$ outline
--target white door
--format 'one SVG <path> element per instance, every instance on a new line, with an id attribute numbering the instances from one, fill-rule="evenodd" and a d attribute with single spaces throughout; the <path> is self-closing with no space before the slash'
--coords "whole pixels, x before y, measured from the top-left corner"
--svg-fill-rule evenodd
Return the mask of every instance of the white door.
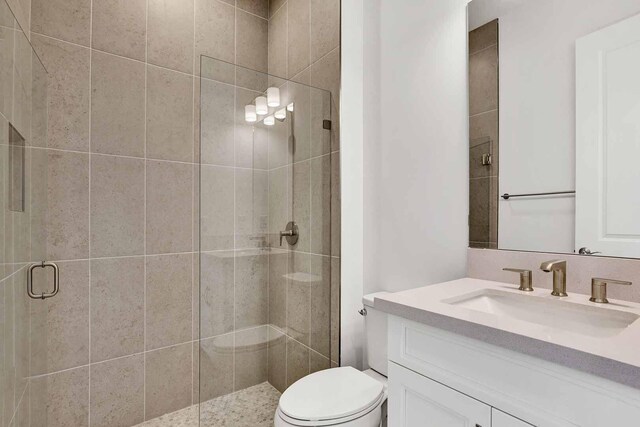
<path id="1" fill-rule="evenodd" d="M 610 256 L 640 257 L 640 14 L 579 39 L 576 44 L 576 251 L 583 246 Z"/>
<path id="2" fill-rule="evenodd" d="M 533 427 L 532 425 L 512 416 L 493 408 L 492 411 L 492 427 Z"/>
<path id="3" fill-rule="evenodd" d="M 389 366 L 389 407 L 388 423 L 389 427 L 491 427 L 491 407 L 443 385 L 402 367 L 390 361 Z"/>

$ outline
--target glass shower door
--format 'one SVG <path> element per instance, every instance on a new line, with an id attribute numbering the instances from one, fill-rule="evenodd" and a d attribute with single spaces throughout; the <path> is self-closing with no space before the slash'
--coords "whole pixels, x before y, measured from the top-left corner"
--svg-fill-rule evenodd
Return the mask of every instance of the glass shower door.
<path id="1" fill-rule="evenodd" d="M 331 100 L 329 92 L 203 56 L 201 60 L 200 120 L 199 239 L 199 336 L 197 348 L 200 425 L 271 426 L 280 394 L 295 381 L 312 372 L 331 367 L 331 269 Z"/>
<path id="2" fill-rule="evenodd" d="M 48 161 L 45 149 L 47 138 L 47 73 L 5 1 L 0 0 L 0 235 L 0 405 L 0 424 L 46 426 L 47 420 L 41 409 L 46 407 L 46 388 L 34 385 L 35 369 L 46 356 L 39 343 L 46 342 L 47 331 L 42 322 L 46 317 L 46 300 L 29 298 L 27 290 L 27 278 L 30 266 L 46 259 Z M 33 290 L 39 294 L 51 291 L 52 283 L 49 276 L 36 276 Z"/>

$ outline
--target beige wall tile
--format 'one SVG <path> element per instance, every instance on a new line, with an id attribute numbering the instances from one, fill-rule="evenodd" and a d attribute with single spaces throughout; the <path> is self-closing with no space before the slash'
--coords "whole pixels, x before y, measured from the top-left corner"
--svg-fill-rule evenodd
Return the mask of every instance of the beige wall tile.
<path id="1" fill-rule="evenodd" d="M 269 0 L 269 12 L 271 18 L 282 6 L 286 4 L 287 0 Z"/>
<path id="2" fill-rule="evenodd" d="M 269 383 L 282 393 L 286 388 L 286 342 L 287 338 L 284 333 L 274 328 L 269 327 L 268 362 L 268 379 Z"/>
<path id="3" fill-rule="evenodd" d="M 193 72 L 194 17 L 194 0 L 183 0 L 179 2 L 170 2 L 163 0 L 148 0 L 147 45 L 147 59 L 149 63 L 188 73 Z"/>
<path id="4" fill-rule="evenodd" d="M 10 422 L 16 407 L 15 394 L 15 359 L 12 357 L 15 349 L 15 339 L 14 328 L 15 324 L 14 317 L 15 308 L 13 279 L 9 278 L 1 283 L 4 288 L 3 297 L 3 315 L 1 319 L 3 323 L 3 335 L 4 333 L 3 350 L 1 354 L 3 361 L 3 366 L 0 374 L 2 390 L 2 394 L 1 398 L 4 411 L 2 420 L 3 425 L 8 425 Z"/>
<path id="5" fill-rule="evenodd" d="M 200 382 L 200 402 L 204 402 L 217 397 L 233 392 L 234 372 L 233 356 L 234 334 L 228 334 L 223 336 L 202 340 L 199 345 L 199 373 L 198 377 Z"/>
<path id="6" fill-rule="evenodd" d="M 12 120 L 13 96 L 13 68 L 14 46 L 15 32 L 9 28 L 0 27 L 0 34 L 6 42 L 0 46 L 2 57 L 0 64 L 0 75 L 3 79 L 0 83 L 0 111 L 8 120 Z M 15 22 L 5 2 L 2 9 L 3 14 L 11 16 L 8 20 L 8 25 L 12 27 Z"/>
<path id="7" fill-rule="evenodd" d="M 299 379 L 309 374 L 309 348 L 290 338 L 287 341 L 287 387 L 288 387 Z"/>
<path id="8" fill-rule="evenodd" d="M 233 86 L 215 81 L 204 79 L 201 83 L 201 156 L 203 164 L 208 164 L 226 166 L 233 166 L 235 161 L 234 152 L 235 90 Z"/>
<path id="9" fill-rule="evenodd" d="M 192 198 L 193 188 L 193 165 L 159 161 L 147 161 L 146 240 L 147 254 L 174 253 L 191 251 L 192 245 L 193 202 Z"/>
<path id="10" fill-rule="evenodd" d="M 168 346 L 190 341 L 192 337 L 192 255 L 188 254 L 152 256 L 146 257 L 146 346 L 147 350 Z"/>
<path id="11" fill-rule="evenodd" d="M 145 373 L 145 419 L 149 420 L 170 412 L 185 408 L 191 404 L 192 396 L 192 342 L 145 353 L 146 360 Z"/>
<path id="12" fill-rule="evenodd" d="M 286 275 L 288 272 L 288 266 L 290 254 L 284 251 L 274 251 L 272 250 L 269 255 L 269 324 L 276 326 L 284 331 L 286 327 L 286 308 L 287 282 Z"/>
<path id="13" fill-rule="evenodd" d="M 201 250 L 206 251 L 228 249 L 234 249 L 234 170 L 230 168 L 202 165 L 201 170 L 200 183 L 202 188 L 207 190 L 202 193 L 200 211 L 200 228 Z"/>
<path id="14" fill-rule="evenodd" d="M 240 66 L 266 73 L 268 70 L 268 20 L 237 9 L 236 14 L 236 63 Z M 246 0 L 242 3 L 247 3 Z"/>
<path id="15" fill-rule="evenodd" d="M 268 18 L 269 12 L 269 0 L 237 0 L 236 5 L 238 8 L 259 16 L 263 18 Z"/>
<path id="16" fill-rule="evenodd" d="M 111 259 L 95 259 L 91 261 L 91 350 L 92 363 L 144 351 L 144 257 L 128 257 Z"/>
<path id="17" fill-rule="evenodd" d="M 474 30 L 469 33 L 469 54 L 474 54 L 481 50 L 498 43 L 498 20 L 494 20 Z"/>
<path id="18" fill-rule="evenodd" d="M 310 65 L 310 16 L 309 18 L 310 7 L 309 0 L 288 0 L 287 4 L 288 14 L 288 73 L 287 77 L 291 78 Z"/>
<path id="19" fill-rule="evenodd" d="M 323 155 L 325 156 L 313 158 L 310 162 L 311 202 L 310 227 L 310 252 L 316 254 L 331 255 L 331 249 L 331 164 L 331 155 Z"/>
<path id="20" fill-rule="evenodd" d="M 199 307 L 201 317 L 195 321 L 200 323 L 200 338 L 207 338 L 231 332 L 234 326 L 234 251 L 224 252 L 201 252 L 200 288 L 195 295 L 195 305 Z"/>
<path id="21" fill-rule="evenodd" d="M 332 169 L 331 184 L 331 256 L 340 256 L 341 240 L 341 212 L 340 171 L 341 165 L 339 152 L 334 152 L 331 156 L 331 165 Z"/>
<path id="22" fill-rule="evenodd" d="M 310 353 L 310 373 L 312 373 L 331 368 L 330 360 L 326 357 L 312 350 L 308 353 Z"/>
<path id="23" fill-rule="evenodd" d="M 470 56 L 469 61 L 469 105 L 470 115 L 486 112 L 498 108 L 498 47 L 496 45 Z"/>
<path id="24" fill-rule="evenodd" d="M 331 95 L 331 117 L 332 121 L 331 138 L 331 151 L 338 151 L 340 146 L 340 141 L 339 137 L 340 133 L 339 111 L 340 89 L 340 49 L 335 49 L 310 67 L 310 82 L 311 86 L 330 91 Z"/>
<path id="25" fill-rule="evenodd" d="M 145 163 L 143 159 L 138 159 L 98 155 L 91 155 L 91 251 L 92 257 L 139 255 L 144 254 L 144 195 Z"/>
<path id="26" fill-rule="evenodd" d="M 84 427 L 88 426 L 89 398 L 89 366 L 69 370 L 50 375 L 33 378 L 30 390 L 30 399 L 32 403 L 30 413 L 31 425 L 36 426 L 59 427 Z M 35 404 L 37 401 L 46 404 Z"/>
<path id="27" fill-rule="evenodd" d="M 233 6 L 218 1 L 204 0 L 196 0 L 196 25 L 195 29 L 196 33 L 195 40 L 196 53 L 197 57 L 204 55 L 228 62 L 233 63 L 235 59 L 235 10 Z M 199 63 L 195 68 L 199 70 Z"/>
<path id="28" fill-rule="evenodd" d="M 331 355 L 331 282 L 331 258 L 326 256 L 310 255 L 310 271 L 312 278 L 310 289 L 310 316 L 311 320 L 310 325 L 310 334 L 309 347 L 328 359 Z"/>
<path id="29" fill-rule="evenodd" d="M 289 275 L 290 279 L 287 280 L 287 335 L 308 346 L 310 328 L 309 324 L 310 320 L 310 286 L 311 282 L 310 269 L 310 255 L 296 252 L 292 254 L 291 261 L 289 264 Z"/>
<path id="30" fill-rule="evenodd" d="M 90 38 L 90 28 L 91 0 L 32 0 L 31 21 L 31 31 L 85 46 L 89 46 Z"/>
<path id="31" fill-rule="evenodd" d="M 55 151 L 49 151 L 48 162 L 49 169 L 48 180 L 48 193 L 49 197 L 47 246 L 48 258 L 53 260 L 86 259 L 89 254 L 89 154 Z"/>
<path id="32" fill-rule="evenodd" d="M 31 338 L 30 319 L 30 310 L 31 300 L 24 290 L 27 279 L 27 270 L 24 268 L 12 276 L 12 280 L 14 303 L 14 311 L 13 315 L 15 324 L 14 329 L 14 358 L 16 405 L 27 385 L 30 375 L 30 342 Z"/>
<path id="33" fill-rule="evenodd" d="M 297 162 L 311 158 L 311 89 L 308 85 L 309 81 L 309 70 L 307 69 L 296 76 L 296 82 L 288 82 L 290 101 L 294 102 L 294 110 L 295 117 L 293 127 L 293 131 L 295 138 L 293 145 L 293 161 Z"/>
<path id="34" fill-rule="evenodd" d="M 324 120 L 332 120 L 332 109 L 330 92 L 320 89 L 312 88 L 310 91 L 310 141 L 311 157 L 314 157 L 330 153 L 332 150 L 332 141 L 333 129 L 329 130 L 324 128 Z"/>
<path id="35" fill-rule="evenodd" d="M 268 70 L 269 74 L 285 78 L 287 75 L 287 12 L 286 6 L 277 11 L 271 18 L 268 25 Z"/>
<path id="36" fill-rule="evenodd" d="M 147 66 L 147 135 L 146 139 L 147 149 L 146 154 L 147 158 L 193 162 L 193 77 L 184 74 L 153 66 Z"/>
<path id="37" fill-rule="evenodd" d="M 310 237 L 310 162 L 307 160 L 293 165 L 293 220 L 295 220 L 299 228 L 299 238 L 294 248 L 299 251 L 308 252 L 310 248 L 309 241 Z"/>
<path id="38" fill-rule="evenodd" d="M 100 427 L 128 427 L 144 421 L 144 355 L 135 355 L 102 363 L 91 365 L 91 426 Z"/>
<path id="39" fill-rule="evenodd" d="M 92 93 L 91 138 L 92 152 L 107 154 L 123 155 L 140 157 L 144 156 L 145 120 L 145 67 L 143 63 L 95 51 L 92 55 Z"/>
<path id="40" fill-rule="evenodd" d="M 269 171 L 269 237 L 271 246 L 286 249 L 290 248 L 284 239 L 281 247 L 279 240 L 279 232 L 285 228 L 287 223 L 292 220 L 293 216 L 292 195 L 292 186 L 291 182 L 292 176 L 292 166 L 286 166 Z"/>
<path id="41" fill-rule="evenodd" d="M 245 251 L 237 251 L 235 262 L 235 329 L 241 329 L 266 324 L 268 319 L 268 282 L 269 262 L 268 254 L 259 250 Z"/>
<path id="42" fill-rule="evenodd" d="M 340 258 L 332 258 L 331 261 L 331 358 L 332 362 L 340 362 L 340 306 L 341 274 Z"/>
<path id="43" fill-rule="evenodd" d="M 36 51 L 47 69 L 48 75 L 48 83 L 47 94 L 49 107 L 47 120 L 48 128 L 47 145 L 52 148 L 80 151 L 89 151 L 89 139 L 90 123 L 89 119 L 90 99 L 90 49 L 35 34 L 32 35 L 32 42 Z"/>
<path id="44" fill-rule="evenodd" d="M 315 62 L 335 48 L 339 46 L 340 42 L 340 0 L 311 0 L 310 22 L 311 62 Z"/>
<path id="45" fill-rule="evenodd" d="M 263 247 L 268 229 L 268 172 L 262 170 L 240 169 L 236 169 L 235 174 L 235 242 L 236 248 L 248 248 Z"/>
<path id="46" fill-rule="evenodd" d="M 93 0 L 92 5 L 92 47 L 99 50 L 143 61 L 145 60 L 146 42 L 146 0 Z"/>
<path id="47" fill-rule="evenodd" d="M 269 326 L 261 326 L 261 327 L 235 332 L 235 367 L 234 371 L 235 375 L 234 385 L 235 391 L 241 390 L 267 381 L 268 377 L 267 373 L 268 363 L 268 348 Z"/>

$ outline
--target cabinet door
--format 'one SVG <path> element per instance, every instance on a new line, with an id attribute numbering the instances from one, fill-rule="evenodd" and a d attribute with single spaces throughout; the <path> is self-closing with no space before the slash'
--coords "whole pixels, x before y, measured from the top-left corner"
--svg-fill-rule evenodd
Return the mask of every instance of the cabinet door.
<path id="1" fill-rule="evenodd" d="M 491 407 L 441 384 L 431 380 L 390 361 L 389 366 L 389 427 L 491 427 Z"/>
<path id="2" fill-rule="evenodd" d="M 498 410 L 494 408 L 492 410 L 492 427 L 533 427 L 532 425 L 514 417 Z"/>

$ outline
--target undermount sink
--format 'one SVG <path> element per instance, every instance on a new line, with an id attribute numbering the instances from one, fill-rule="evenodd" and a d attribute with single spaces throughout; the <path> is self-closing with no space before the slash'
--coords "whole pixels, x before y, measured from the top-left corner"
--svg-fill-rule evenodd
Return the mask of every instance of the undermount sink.
<path id="1" fill-rule="evenodd" d="M 444 303 L 505 318 L 510 318 L 542 326 L 566 331 L 592 337 L 611 337 L 619 334 L 640 318 L 637 314 L 612 309 L 565 301 L 556 297 L 549 297 L 526 294 L 520 294 L 492 289 L 483 289 L 478 291 L 443 300 Z"/>

